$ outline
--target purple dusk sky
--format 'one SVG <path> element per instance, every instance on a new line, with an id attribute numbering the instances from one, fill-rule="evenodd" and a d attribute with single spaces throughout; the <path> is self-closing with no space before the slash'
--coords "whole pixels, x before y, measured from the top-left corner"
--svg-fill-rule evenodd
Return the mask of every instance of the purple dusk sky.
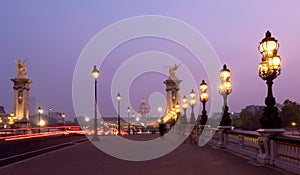
<path id="1" fill-rule="evenodd" d="M 273 88 L 277 102 L 281 103 L 286 99 L 300 102 L 300 85 L 298 76 L 300 62 L 299 58 L 300 34 L 300 1 L 263 1 L 259 0 L 249 1 L 213 1 L 207 2 L 191 1 L 187 2 L 170 0 L 162 1 L 142 1 L 138 0 L 128 1 L 68 1 L 20 1 L 10 0 L 0 2 L 0 73 L 0 105 L 5 106 L 7 114 L 13 110 L 13 85 L 10 79 L 16 76 L 16 68 L 14 62 L 17 60 L 27 58 L 30 64 L 28 68 L 28 76 L 32 81 L 30 95 L 36 98 L 36 107 L 41 106 L 46 110 L 51 107 L 54 111 L 65 112 L 70 119 L 75 116 L 72 101 L 72 82 L 74 70 L 79 57 L 86 44 L 91 40 L 93 36 L 106 27 L 120 20 L 136 16 L 147 15 L 159 15 L 176 18 L 194 27 L 206 37 L 216 52 L 222 64 L 226 63 L 232 72 L 233 92 L 228 98 L 231 111 L 240 112 L 243 107 L 252 104 L 263 105 L 266 94 L 266 84 L 258 75 L 257 67 L 261 60 L 261 56 L 257 48 L 259 43 L 264 37 L 266 31 L 270 30 L 273 36 L 279 41 L 280 47 L 278 53 L 283 58 L 282 67 L 282 73 L 275 81 Z M 134 40 L 124 43 L 114 50 L 100 67 L 101 75 L 99 82 L 99 106 L 103 116 L 114 116 L 116 113 L 112 106 L 109 90 L 113 73 L 124 60 L 138 53 L 148 51 L 158 51 L 172 54 L 188 67 L 198 80 L 198 84 L 207 77 L 204 72 L 202 67 L 195 67 L 190 58 L 191 54 L 173 42 L 155 38 L 143 38 Z M 151 78 L 148 74 L 139 77 L 132 83 L 130 91 L 131 105 L 136 108 L 140 101 L 144 97 L 148 98 L 152 92 L 158 92 L 165 93 L 163 82 L 167 77 L 164 75 L 154 73 Z M 128 105 L 122 103 L 122 109 L 126 109 Z M 90 92 L 82 93 L 93 93 L 93 88 Z M 146 82 L 151 79 L 156 81 Z M 211 90 L 216 90 L 213 86 Z"/>

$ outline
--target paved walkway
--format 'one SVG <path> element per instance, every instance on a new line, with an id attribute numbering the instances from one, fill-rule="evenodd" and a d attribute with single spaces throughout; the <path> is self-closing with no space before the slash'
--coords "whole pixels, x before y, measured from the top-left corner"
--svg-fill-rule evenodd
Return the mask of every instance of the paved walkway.
<path id="1" fill-rule="evenodd" d="M 99 150 L 88 141 L 83 143 L 37 157 L 6 167 L 0 169 L 0 175 L 39 175 L 94 175 L 98 174 L 105 175 L 140 175 L 192 175 L 196 174 L 211 175 L 260 175 L 275 175 L 282 174 L 277 171 L 271 170 L 270 168 L 261 166 L 255 166 L 255 162 L 229 153 L 221 149 L 212 148 L 212 147 L 208 145 L 201 147 L 187 143 L 183 144 L 172 152 L 165 156 L 154 160 L 138 162 L 124 161 L 110 156 Z M 139 136 L 143 138 L 148 136 Z"/>

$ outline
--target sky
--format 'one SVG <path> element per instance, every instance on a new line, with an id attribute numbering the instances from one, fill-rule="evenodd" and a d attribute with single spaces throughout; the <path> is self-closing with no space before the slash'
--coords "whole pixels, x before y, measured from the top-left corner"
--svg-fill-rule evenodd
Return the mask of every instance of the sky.
<path id="1" fill-rule="evenodd" d="M 262 1 L 258 0 L 248 1 L 231 0 L 227 1 L 190 1 L 186 2 L 170 0 L 162 1 L 141 1 L 137 0 L 127 1 L 38 1 L 29 0 L 23 1 L 8 0 L 0 2 L 0 105 L 5 107 L 7 113 L 13 112 L 13 85 L 10 79 L 16 76 L 15 60 L 27 58 L 29 62 L 28 71 L 28 76 L 33 82 L 30 86 L 30 96 L 36 97 L 36 107 L 41 106 L 44 110 L 52 107 L 53 111 L 64 112 L 70 120 L 75 114 L 72 99 L 72 84 L 74 72 L 79 58 L 85 47 L 93 37 L 107 27 L 121 20 L 138 16 L 149 15 L 154 15 L 170 17 L 184 22 L 195 28 L 205 37 L 217 54 L 221 64 L 227 64 L 232 73 L 231 80 L 234 88 L 228 98 L 230 111 L 239 112 L 246 106 L 252 104 L 263 105 L 266 94 L 266 84 L 258 75 L 258 66 L 261 60 L 261 55 L 258 50 L 259 43 L 264 37 L 266 31 L 270 30 L 273 36 L 279 41 L 280 47 L 278 52 L 282 59 L 282 73 L 275 81 L 273 87 L 276 100 L 281 104 L 286 99 L 300 102 L 298 67 L 300 62 L 298 56 L 300 41 L 300 13 L 298 9 L 300 2 L 296 0 L 286 1 Z M 111 97 L 110 87 L 114 73 L 122 63 L 132 56 L 142 52 L 155 51 L 167 53 L 179 59 L 190 71 L 194 76 L 198 84 L 207 77 L 203 65 L 193 64 L 193 55 L 176 43 L 159 38 L 144 37 L 132 40 L 121 44 L 110 53 L 100 67 L 101 75 L 98 82 L 99 101 L 98 106 L 103 116 L 116 116 L 114 97 Z M 126 113 L 127 106 L 131 106 L 137 111 L 138 105 L 144 96 L 148 101 L 151 93 L 158 92 L 165 94 L 165 88 L 162 82 L 168 77 L 164 74 L 152 72 L 139 76 L 130 84 L 130 104 L 121 103 L 121 109 Z M 82 93 L 94 94 L 93 88 L 89 92 Z M 210 88 L 210 92 L 216 90 L 215 86 Z M 89 81 L 93 84 L 92 76 Z M 183 95 L 189 93 L 185 91 Z"/>

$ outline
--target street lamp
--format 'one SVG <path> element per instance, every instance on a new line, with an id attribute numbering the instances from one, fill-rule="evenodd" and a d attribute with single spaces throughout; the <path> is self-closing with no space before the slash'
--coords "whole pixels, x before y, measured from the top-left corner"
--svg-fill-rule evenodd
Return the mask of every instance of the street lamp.
<path id="1" fill-rule="evenodd" d="M 130 107 L 127 108 L 128 116 L 128 133 L 130 136 Z"/>
<path id="2" fill-rule="evenodd" d="M 92 75 L 95 81 L 94 82 L 94 90 L 95 94 L 94 99 L 94 131 L 92 139 L 92 141 L 99 141 L 99 139 L 97 129 L 98 125 L 97 127 L 97 78 L 98 78 L 100 73 L 99 72 L 99 71 L 96 66 L 95 64 L 94 67 L 92 71 Z"/>
<path id="3" fill-rule="evenodd" d="M 201 101 L 203 105 L 202 116 L 200 122 L 201 125 L 205 125 L 206 122 L 208 117 L 207 118 L 206 103 L 208 100 L 208 93 L 206 92 L 208 88 L 208 86 L 203 79 L 202 82 L 199 87 L 200 91 L 201 91 L 200 100 Z"/>
<path id="4" fill-rule="evenodd" d="M 184 112 L 184 113 L 181 117 L 181 122 L 182 124 L 186 124 L 187 122 L 187 120 L 186 111 L 189 105 L 188 102 L 188 98 L 187 100 L 186 96 L 183 96 L 182 101 L 182 108 Z"/>
<path id="5" fill-rule="evenodd" d="M 87 127 L 90 120 L 90 118 L 86 117 L 85 118 L 86 124 L 85 128 L 87 131 Z"/>
<path id="6" fill-rule="evenodd" d="M 292 135 L 294 135 L 294 127 L 297 125 L 296 122 L 292 122 L 291 124 L 292 128 Z"/>
<path id="7" fill-rule="evenodd" d="M 121 135 L 120 122 L 120 101 L 122 97 L 121 96 L 119 92 L 118 92 L 117 96 L 118 106 L 118 135 Z"/>
<path id="8" fill-rule="evenodd" d="M 42 127 L 46 125 L 46 122 L 44 120 L 40 120 L 39 126 L 40 125 Z"/>
<path id="9" fill-rule="evenodd" d="M 279 47 L 278 41 L 273 37 L 271 37 L 271 32 L 267 31 L 264 39 L 261 41 L 258 49 L 262 55 L 262 61 L 259 65 L 258 67 L 259 71 L 259 75 L 264 81 L 265 79 L 268 89 L 267 97 L 265 98 L 265 102 L 266 106 L 263 111 L 263 115 L 260 119 L 259 121 L 263 128 L 281 128 L 281 120 L 278 116 L 278 108 L 274 106 L 276 102 L 274 96 L 273 98 L 272 87 L 273 81 L 276 77 L 280 75 L 281 71 L 281 64 L 282 60 L 278 54 L 277 56 L 277 52 Z"/>
<path id="10" fill-rule="evenodd" d="M 229 111 L 227 103 L 227 97 L 232 91 L 232 85 L 229 79 L 230 79 L 231 73 L 229 69 L 227 67 L 225 63 L 223 66 L 223 68 L 220 72 L 220 75 L 221 83 L 219 86 L 219 94 L 223 96 L 224 103 L 223 108 L 223 114 L 222 119 L 220 125 L 223 126 L 230 126 L 232 125 L 232 121 L 231 119 L 228 111 Z"/>
<path id="11" fill-rule="evenodd" d="M 134 121 L 135 117 L 135 113 L 133 112 L 131 116 L 133 120 L 132 127 L 132 132 L 134 136 L 135 133 L 135 125 Z"/>
<path id="12" fill-rule="evenodd" d="M 64 113 L 62 113 L 61 116 L 63 120 L 63 126 L 65 126 L 65 117 L 66 117 Z"/>
<path id="13" fill-rule="evenodd" d="M 188 107 L 188 100 L 185 95 L 184 97 L 183 95 L 182 102 L 182 107 L 184 111 L 184 115 L 186 116 L 186 111 Z"/>
<path id="14" fill-rule="evenodd" d="M 43 112 L 42 108 L 40 106 L 38 107 L 39 121 L 38 122 L 39 128 L 38 132 L 40 133 L 41 123 L 41 115 Z"/>
<path id="15" fill-rule="evenodd" d="M 191 118 L 190 119 L 190 123 L 193 124 L 195 123 L 194 108 L 196 104 L 196 94 L 193 89 L 192 90 L 189 95 L 190 99 L 190 105 L 192 109 Z"/>

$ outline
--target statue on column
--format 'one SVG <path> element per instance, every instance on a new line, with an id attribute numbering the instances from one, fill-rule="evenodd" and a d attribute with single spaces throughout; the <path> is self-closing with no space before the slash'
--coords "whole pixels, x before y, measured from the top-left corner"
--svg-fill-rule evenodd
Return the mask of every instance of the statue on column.
<path id="1" fill-rule="evenodd" d="M 26 58 L 24 61 L 19 60 L 15 62 L 16 66 L 18 69 L 18 76 L 26 76 L 27 74 L 27 66 L 24 64 L 28 61 L 27 60 Z"/>
<path id="2" fill-rule="evenodd" d="M 178 67 L 182 64 L 180 63 L 181 64 L 176 64 L 173 66 L 164 66 L 168 68 L 169 68 L 169 78 L 173 79 L 177 79 L 176 73 L 178 69 Z"/>

